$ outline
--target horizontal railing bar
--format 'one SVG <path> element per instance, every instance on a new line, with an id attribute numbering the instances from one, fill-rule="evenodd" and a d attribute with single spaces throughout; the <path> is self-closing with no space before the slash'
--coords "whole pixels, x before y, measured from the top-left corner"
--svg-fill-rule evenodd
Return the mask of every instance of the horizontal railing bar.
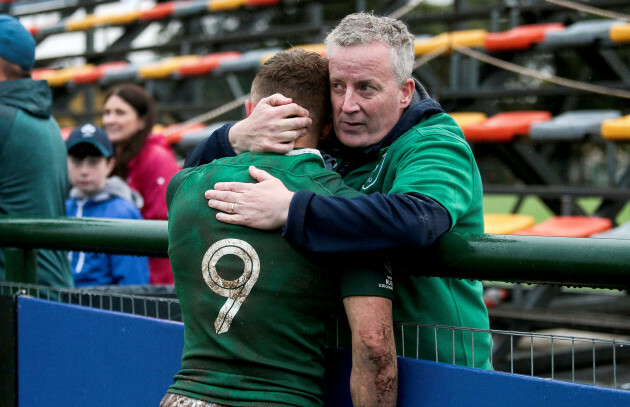
<path id="1" fill-rule="evenodd" d="M 447 233 L 432 247 L 422 250 L 410 250 L 396 261 L 404 261 L 407 272 L 428 276 L 438 276 L 502 282 L 551 284 L 569 286 L 585 286 L 626 290 L 630 284 L 630 240 L 503 235 L 467 234 Z M 168 246 L 168 230 L 167 221 L 88 218 L 29 218 L 0 216 L 0 246 L 29 249 L 34 248 L 93 251 L 166 257 Z"/>
<path id="2" fill-rule="evenodd" d="M 549 284 L 568 286 L 585 286 L 598 288 L 627 289 L 630 284 L 630 240 L 539 236 L 468 234 L 447 233 L 439 239 L 435 248 L 426 250 L 428 255 L 423 258 L 423 265 L 428 260 L 436 266 L 422 268 L 435 275 L 471 279 L 520 283 Z"/>
<path id="3" fill-rule="evenodd" d="M 153 220 L 112 219 L 96 218 L 43 218 L 9 217 L 0 217 L 0 246 L 24 248 L 35 248 L 102 252 L 120 254 L 132 254 L 156 257 L 167 257 L 168 243 L 167 235 L 168 231 L 167 221 Z"/>
<path id="4" fill-rule="evenodd" d="M 602 332 L 626 335 L 630 334 L 630 321 L 626 315 L 617 315 L 610 313 L 601 312 L 560 310 L 556 309 L 530 309 L 524 310 L 509 306 L 501 307 L 489 308 L 489 314 L 491 321 L 521 321 L 526 323 L 530 326 L 535 326 L 541 328 L 555 328 L 562 327 L 593 332 Z M 618 299 L 618 296 L 610 296 L 614 298 L 613 301 Z"/>

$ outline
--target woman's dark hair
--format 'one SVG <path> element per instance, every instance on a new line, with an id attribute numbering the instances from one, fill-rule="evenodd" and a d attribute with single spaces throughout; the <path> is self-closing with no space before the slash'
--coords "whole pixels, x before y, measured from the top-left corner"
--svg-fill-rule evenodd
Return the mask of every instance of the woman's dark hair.
<path id="1" fill-rule="evenodd" d="M 155 123 L 155 104 L 154 100 L 145 89 L 138 85 L 134 84 L 121 84 L 110 89 L 105 95 L 104 102 L 114 95 L 118 96 L 132 107 L 136 112 L 139 118 L 145 122 L 144 128 L 130 138 L 130 140 L 120 143 L 116 146 L 117 154 L 117 160 L 112 173 L 125 179 L 128 174 L 128 164 L 141 150 Z"/>

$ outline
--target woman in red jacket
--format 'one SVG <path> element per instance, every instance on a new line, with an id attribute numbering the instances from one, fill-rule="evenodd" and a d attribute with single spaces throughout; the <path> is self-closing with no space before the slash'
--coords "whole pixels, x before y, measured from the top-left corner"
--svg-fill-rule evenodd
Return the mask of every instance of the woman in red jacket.
<path id="1" fill-rule="evenodd" d="M 153 98 L 140 86 L 133 84 L 123 84 L 110 89 L 105 96 L 102 124 L 116 150 L 116 163 L 112 173 L 125 179 L 130 187 L 139 192 L 144 200 L 144 205 L 141 209 L 141 213 L 145 219 L 167 220 L 166 191 L 169 182 L 173 175 L 180 170 L 174 154 L 163 136 L 150 134 L 155 122 L 155 108 Z M 173 278 L 169 260 L 165 258 L 149 258 L 150 284 L 173 284 Z"/>

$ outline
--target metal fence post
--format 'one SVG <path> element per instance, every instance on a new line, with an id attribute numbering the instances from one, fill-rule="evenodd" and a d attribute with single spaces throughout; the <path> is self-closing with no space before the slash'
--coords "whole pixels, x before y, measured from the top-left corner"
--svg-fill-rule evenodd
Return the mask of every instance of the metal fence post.
<path id="1" fill-rule="evenodd" d="M 7 247 L 5 248 L 6 268 L 6 277 L 7 281 L 11 281 L 29 284 L 37 284 L 37 249 L 27 249 Z"/>

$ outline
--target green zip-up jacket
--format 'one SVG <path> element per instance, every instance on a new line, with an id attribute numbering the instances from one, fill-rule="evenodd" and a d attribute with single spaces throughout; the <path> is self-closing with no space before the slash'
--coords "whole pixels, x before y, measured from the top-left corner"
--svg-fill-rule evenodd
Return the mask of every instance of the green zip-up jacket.
<path id="1" fill-rule="evenodd" d="M 35 81 L 30 79 L 0 82 L 0 215 L 13 215 L 39 217 L 65 217 L 65 200 L 70 188 L 67 169 L 67 152 L 58 125 L 51 114 L 52 94 L 46 81 Z M 66 288 L 74 287 L 66 252 L 46 250 L 38 250 L 38 284 Z M 0 280 L 5 280 L 5 250 L 0 247 Z"/>

